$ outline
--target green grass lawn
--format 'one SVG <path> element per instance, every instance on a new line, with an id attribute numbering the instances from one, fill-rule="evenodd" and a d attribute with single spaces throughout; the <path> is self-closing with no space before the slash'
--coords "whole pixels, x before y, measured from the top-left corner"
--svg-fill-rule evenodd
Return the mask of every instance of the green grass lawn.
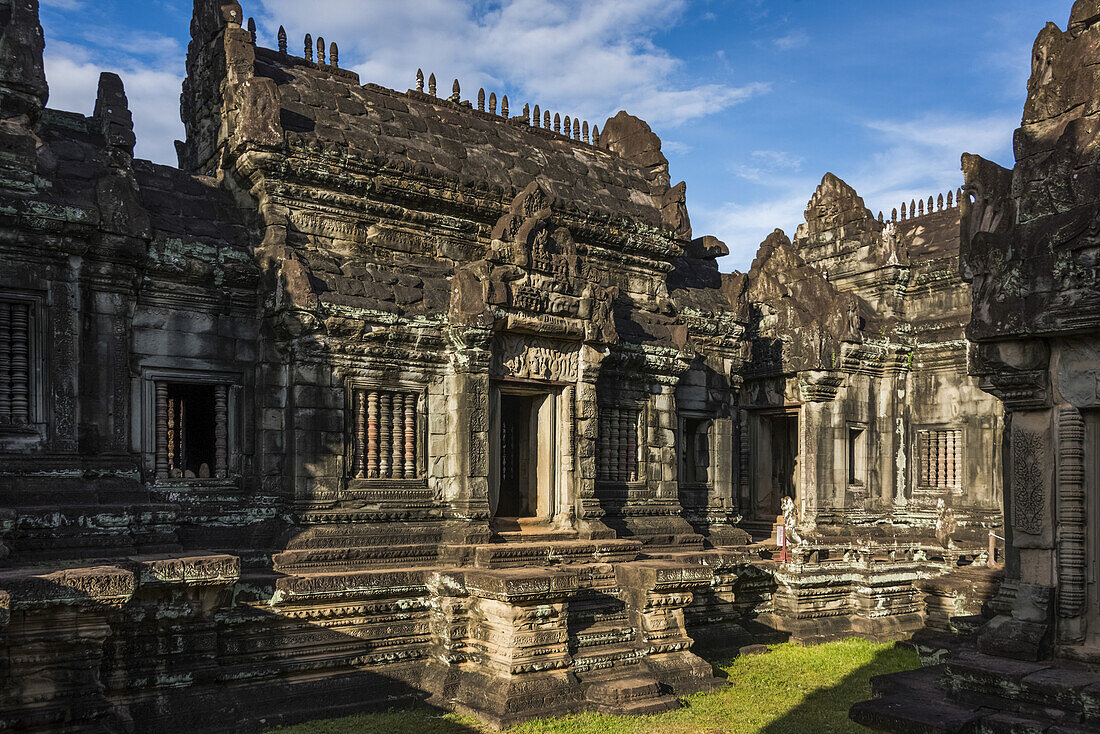
<path id="1" fill-rule="evenodd" d="M 920 667 L 916 654 L 911 651 L 855 638 L 806 648 L 793 643 L 774 646 L 768 655 L 737 658 L 718 666 L 730 683 L 725 689 L 686 697 L 681 710 L 652 716 L 620 717 L 587 713 L 568 717 L 535 720 L 506 730 L 508 734 L 820 734 L 868 731 L 849 722 L 847 712 L 852 703 L 870 697 L 869 679 L 875 675 Z M 424 709 L 410 709 L 315 722 L 272 730 L 284 734 L 467 734 L 493 731 L 473 718 Z"/>

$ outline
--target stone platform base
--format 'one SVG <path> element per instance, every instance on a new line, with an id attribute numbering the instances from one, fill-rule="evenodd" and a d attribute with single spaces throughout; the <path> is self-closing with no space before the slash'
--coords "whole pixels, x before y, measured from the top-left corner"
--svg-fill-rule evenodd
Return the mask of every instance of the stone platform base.
<path id="1" fill-rule="evenodd" d="M 902 734 L 1079 734 L 1100 731 L 1100 669 L 1064 661 L 1027 662 L 981 654 L 969 646 L 956 651 L 944 647 L 939 654 L 945 662 L 918 670 L 877 677 L 871 681 L 874 699 L 858 703 L 849 711 L 852 720 L 875 731 Z"/>

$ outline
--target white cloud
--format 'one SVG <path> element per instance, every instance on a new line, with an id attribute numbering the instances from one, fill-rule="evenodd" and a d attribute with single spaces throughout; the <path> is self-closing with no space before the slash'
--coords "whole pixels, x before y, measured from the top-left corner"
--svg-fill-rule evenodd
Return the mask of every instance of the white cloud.
<path id="1" fill-rule="evenodd" d="M 440 91 L 449 91 L 452 79 L 459 78 L 466 97 L 473 98 L 479 86 L 508 96 L 514 110 L 527 102 L 599 123 L 623 107 L 658 127 L 670 127 L 720 111 L 768 90 L 762 83 L 731 84 L 685 78 L 684 63 L 654 43 L 654 36 L 682 18 L 686 0 L 607 0 L 597 3 L 574 0 L 507 0 L 489 5 L 481 0 L 424 0 L 413 3 L 395 3 L 390 0 L 331 0 L 322 5 L 291 0 L 263 0 L 264 16 L 257 20 L 269 38 L 282 23 L 292 39 L 300 39 L 308 32 L 339 42 L 342 57 L 366 80 L 403 90 L 412 86 L 417 67 L 437 74 Z M 297 50 L 302 41 L 296 40 L 290 46 Z"/>
<path id="2" fill-rule="evenodd" d="M 123 80 L 134 120 L 137 139 L 136 156 L 175 166 L 176 158 L 173 140 L 183 138 L 183 128 L 179 118 L 179 100 L 182 78 L 175 68 L 142 66 L 135 59 L 121 59 L 121 63 L 105 63 L 88 49 L 61 43 L 50 43 L 44 58 L 47 78 L 50 90 L 49 107 L 91 115 L 94 109 L 99 77 L 102 71 L 115 71 Z"/>
<path id="3" fill-rule="evenodd" d="M 747 271 L 761 243 L 775 229 L 783 229 L 788 236 L 793 236 L 795 230 L 802 219 L 806 204 L 813 193 L 816 183 L 809 180 L 788 183 L 774 198 L 744 203 L 728 203 L 712 208 L 688 204 L 694 232 L 698 235 L 712 233 L 728 245 L 731 254 L 721 262 L 722 269 L 727 271 L 736 270 Z"/>
<path id="4" fill-rule="evenodd" d="M 873 136 L 869 154 L 834 172 L 856 189 L 872 212 L 890 216 L 892 209 L 915 200 L 923 200 L 957 188 L 962 184 L 960 157 L 963 152 L 975 153 L 1010 166 L 1012 131 L 1017 125 L 1015 118 L 1007 115 L 963 119 L 932 115 L 914 120 L 875 120 L 863 125 Z M 748 162 L 734 168 L 734 174 L 760 184 L 760 195 L 744 202 L 728 202 L 710 207 L 688 203 L 695 234 L 712 233 L 728 244 L 731 254 L 722 264 L 724 269 L 748 270 L 760 242 L 777 227 L 791 236 L 804 218 L 804 210 L 826 170 L 800 175 L 804 161 L 785 152 L 753 151 Z"/>
<path id="5" fill-rule="evenodd" d="M 963 152 L 974 153 L 1011 167 L 1012 133 L 1019 123 L 1018 117 L 1006 114 L 979 118 L 949 118 L 938 114 L 912 120 L 882 120 L 867 122 L 866 127 L 882 141 L 874 154 L 857 167 L 849 181 L 859 192 L 874 211 L 883 210 L 888 216 L 892 208 L 906 202 L 953 190 L 962 185 L 960 159 Z"/>
<path id="6" fill-rule="evenodd" d="M 806 46 L 810 40 L 809 36 L 804 31 L 798 30 L 794 30 L 781 37 L 774 39 L 773 44 L 781 51 L 785 51 Z"/>

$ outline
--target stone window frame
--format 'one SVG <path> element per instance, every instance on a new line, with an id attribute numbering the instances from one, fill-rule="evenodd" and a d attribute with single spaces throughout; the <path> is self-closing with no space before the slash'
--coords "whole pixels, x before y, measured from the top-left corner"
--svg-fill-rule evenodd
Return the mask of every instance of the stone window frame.
<path id="1" fill-rule="evenodd" d="M 914 478 L 913 485 L 916 491 L 926 493 L 947 491 L 957 494 L 963 493 L 963 473 L 967 465 L 966 430 L 963 424 L 942 422 L 938 423 L 921 424 L 914 427 L 913 436 Z M 938 484 L 924 481 L 925 471 L 925 464 L 928 460 L 924 451 L 923 437 L 927 434 L 952 433 L 957 434 L 957 443 L 952 444 L 949 440 L 946 448 L 953 453 L 951 471 L 948 478 L 955 479 L 954 483 Z"/>
<path id="2" fill-rule="evenodd" d="M 148 482 L 164 486 L 171 486 L 184 484 L 222 486 L 236 486 L 240 483 L 242 472 L 241 450 L 243 437 L 240 417 L 243 383 L 243 375 L 238 372 L 182 368 L 146 367 L 141 369 L 140 414 L 142 465 Z M 173 383 L 191 385 L 223 386 L 227 388 L 226 425 L 226 455 L 227 473 L 226 477 L 194 478 L 157 477 L 157 383 Z"/>
<path id="3" fill-rule="evenodd" d="M 718 462 L 717 433 L 718 414 L 712 412 L 687 410 L 678 412 L 678 440 L 677 445 L 678 469 L 684 468 L 686 458 L 683 453 L 687 449 L 686 428 L 688 421 L 702 421 L 707 423 L 708 452 L 707 478 L 705 482 L 693 481 L 689 482 L 677 473 L 678 481 L 683 487 L 712 490 L 716 485 L 717 466 Z"/>
<path id="4" fill-rule="evenodd" d="M 390 379 L 375 377 L 353 376 L 345 379 L 345 445 L 344 458 L 345 466 L 344 479 L 349 490 L 366 489 L 385 486 L 428 487 L 429 441 L 429 402 L 428 385 L 423 381 L 404 379 Z M 380 392 L 416 394 L 417 402 L 415 420 L 416 450 L 415 465 L 417 476 L 410 478 L 372 477 L 357 477 L 357 446 L 359 442 L 357 419 L 358 414 L 356 402 L 361 391 L 375 390 Z"/>
<path id="5" fill-rule="evenodd" d="M 602 485 L 617 485 L 640 486 L 647 484 L 646 454 L 645 447 L 649 424 L 648 401 L 641 399 L 630 399 L 614 403 L 597 402 L 597 431 L 595 452 L 597 460 L 596 473 L 596 483 Z M 633 478 L 625 478 L 602 472 L 601 456 L 603 456 L 604 426 L 603 416 L 605 410 L 625 410 L 637 413 L 635 423 L 636 436 L 635 445 L 635 456 Z M 628 457 L 627 469 L 628 473 L 631 465 Z M 612 434 L 608 433 L 608 441 Z"/>
<path id="6" fill-rule="evenodd" d="M 845 468 L 845 480 L 847 487 L 851 490 L 864 491 L 868 488 L 870 461 L 869 443 L 870 439 L 869 431 L 870 427 L 867 422 L 857 421 L 846 421 L 845 426 L 844 444 Z M 861 452 L 853 442 L 853 431 L 859 431 L 859 438 L 863 443 Z"/>
<path id="7" fill-rule="evenodd" d="M 19 436 L 27 434 L 38 434 L 46 422 L 45 398 L 46 392 L 45 387 L 46 373 L 44 356 L 46 340 L 45 335 L 46 324 L 45 295 L 34 291 L 3 289 L 0 293 L 0 303 L 27 305 L 28 309 L 28 352 L 27 356 L 28 372 L 28 420 L 24 423 L 0 423 L 0 436 Z"/>

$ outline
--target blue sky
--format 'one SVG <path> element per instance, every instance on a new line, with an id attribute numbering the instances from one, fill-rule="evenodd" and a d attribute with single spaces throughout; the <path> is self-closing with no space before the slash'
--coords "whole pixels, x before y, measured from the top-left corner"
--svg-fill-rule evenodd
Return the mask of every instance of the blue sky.
<path id="1" fill-rule="evenodd" d="M 515 110 L 527 102 L 599 123 L 622 107 L 648 120 L 664 141 L 674 181 L 688 181 L 688 203 L 696 235 L 715 234 L 731 247 L 722 269 L 747 269 L 762 239 L 777 226 L 792 234 L 816 185 L 827 170 L 854 184 L 874 212 L 960 186 L 959 155 L 966 150 L 1011 166 L 1011 137 L 1023 111 L 1032 42 L 1047 20 L 1066 25 L 1072 0 L 450 0 L 243 0 L 244 13 L 257 19 L 261 44 L 274 47 L 278 24 L 287 26 L 291 51 L 299 54 L 306 31 L 340 44 L 342 66 L 360 71 L 362 79 L 400 89 L 412 87 L 417 66 L 436 73 L 445 92 L 457 76 L 468 98 L 481 86 L 509 97 Z M 114 70 L 123 76 L 135 115 L 139 155 L 174 165 L 173 140 L 184 135 L 178 119 L 178 97 L 189 33 L 191 3 L 183 0 L 41 0 L 52 107 L 91 114 L 99 70 Z"/>

